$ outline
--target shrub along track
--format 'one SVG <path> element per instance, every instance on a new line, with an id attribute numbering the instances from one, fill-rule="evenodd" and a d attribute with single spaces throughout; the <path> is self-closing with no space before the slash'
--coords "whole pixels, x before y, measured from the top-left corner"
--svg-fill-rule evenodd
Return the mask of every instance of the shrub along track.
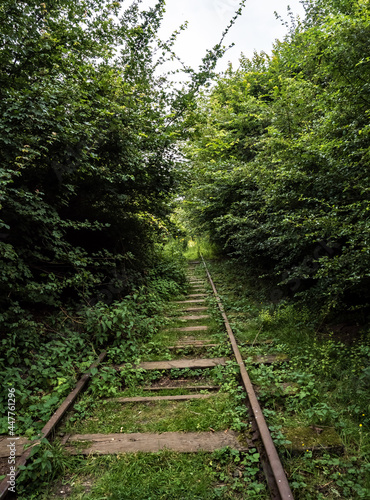
<path id="1" fill-rule="evenodd" d="M 248 407 L 251 427 L 247 433 L 233 431 L 229 429 L 215 430 L 210 427 L 208 431 L 198 432 L 123 432 L 101 433 L 72 433 L 67 431 L 62 440 L 63 445 L 70 454 L 116 454 L 132 452 L 157 452 L 165 449 L 181 452 L 213 451 L 228 447 L 246 453 L 250 447 L 257 447 L 272 499 L 294 499 L 291 490 L 249 377 L 221 301 L 206 265 L 202 257 L 207 276 L 223 318 L 229 339 L 240 373 L 240 382 L 246 393 L 245 403 Z M 209 318 L 207 312 L 204 279 L 199 278 L 200 261 L 195 261 L 189 264 L 189 273 L 190 293 L 185 299 L 175 302 L 182 314 L 178 319 L 191 325 L 175 328 L 176 338 L 175 345 L 167 346 L 168 351 L 174 353 L 205 352 L 218 346 L 209 334 L 207 325 L 197 324 Z M 173 388 L 168 380 L 164 385 L 160 382 L 144 389 L 151 391 L 171 390 L 181 388 L 190 394 L 158 396 L 142 396 L 111 398 L 112 402 L 131 406 L 147 404 L 152 405 L 160 404 L 166 401 L 175 402 L 201 400 L 208 400 L 211 405 L 219 387 L 208 383 L 204 385 L 186 380 L 186 375 Z M 132 368 L 147 372 L 153 370 L 165 374 L 169 370 L 200 370 L 228 365 L 228 357 L 205 357 L 198 355 L 192 358 L 184 356 L 180 360 L 174 358 L 156 361 L 144 361 Z M 48 437 L 89 380 L 91 371 L 105 358 L 104 351 L 78 383 L 76 387 L 42 430 L 42 437 Z M 24 465 L 32 453 L 29 447 L 18 459 L 17 465 Z M 0 499 L 5 498 L 9 484 L 6 477 L 0 486 Z M 25 440 L 20 439 L 17 444 L 18 450 Z M 127 364 L 116 367 L 123 370 L 127 369 Z"/>

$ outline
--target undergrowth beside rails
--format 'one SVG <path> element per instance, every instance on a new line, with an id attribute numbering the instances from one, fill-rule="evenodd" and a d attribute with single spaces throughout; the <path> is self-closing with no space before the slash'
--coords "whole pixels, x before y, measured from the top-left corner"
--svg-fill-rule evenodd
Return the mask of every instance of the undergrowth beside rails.
<path id="1" fill-rule="evenodd" d="M 370 414 L 369 394 L 370 376 L 369 360 L 370 356 L 369 327 L 365 326 L 351 338 L 335 335 L 336 328 L 322 323 L 322 318 L 313 311 L 286 300 L 276 305 L 265 299 L 270 296 L 267 284 L 253 282 L 244 268 L 229 260 L 215 260 L 207 263 L 230 320 L 253 383 L 257 386 L 260 402 L 277 447 L 283 459 L 283 464 L 296 499 L 301 500 L 345 499 L 370 498 L 370 440 L 369 436 Z M 304 437 L 306 429 L 312 428 L 318 433 L 332 431 L 339 435 L 343 447 L 340 451 L 334 446 L 320 452 L 312 452 Z M 288 356 L 290 362 L 271 364 L 253 364 L 254 355 L 283 354 Z M 289 452 L 291 434 L 299 439 L 302 452 L 298 454 Z M 288 393 L 283 388 L 283 383 L 289 383 Z"/>
<path id="2" fill-rule="evenodd" d="M 124 298 L 108 303 L 100 302 L 67 308 L 61 307 L 58 312 L 51 314 L 24 313 L 17 323 L 5 313 L 1 316 L 3 327 L 9 326 L 15 333 L 2 339 L 0 343 L 0 375 L 4 387 L 14 387 L 17 413 L 15 430 L 16 434 L 31 438 L 36 436 L 65 397 L 72 389 L 80 377 L 103 350 L 109 345 L 113 353 L 116 346 L 120 346 L 122 355 L 131 355 L 136 352 L 137 344 L 157 331 L 164 321 L 162 312 L 165 303 L 171 295 L 177 294 L 183 290 L 185 279 L 183 262 L 180 255 L 168 254 L 166 249 L 155 266 L 139 279 L 132 282 L 130 290 Z M 0 395 L 0 435 L 8 432 L 8 423 L 5 400 L 7 393 L 4 389 Z M 109 372 L 103 372 L 102 377 L 109 378 Z"/>
<path id="3" fill-rule="evenodd" d="M 56 439 L 52 444 L 45 442 L 24 471 L 18 486 L 20 500 L 69 498 L 75 500 L 84 498 L 93 500 L 107 496 L 113 499 L 147 499 L 151 498 L 176 499 L 244 499 L 247 491 L 248 498 L 262 500 L 268 499 L 267 489 L 259 461 L 259 455 L 255 447 L 243 452 L 224 448 L 213 453 L 181 454 L 167 451 L 147 454 L 138 453 L 125 455 L 96 457 L 66 456 L 59 439 L 69 433 L 153 432 L 176 431 L 208 431 L 229 430 L 241 432 L 241 439 L 249 433 L 249 420 L 244 402 L 246 395 L 238 384 L 238 368 L 236 362 L 230 361 L 225 365 L 209 369 L 173 369 L 169 371 L 146 371 L 135 368 L 136 363 L 153 355 L 162 359 L 174 359 L 180 355 L 167 349 L 174 341 L 172 327 L 179 325 L 176 316 L 183 314 L 181 304 L 168 302 L 161 311 L 162 317 L 157 326 L 135 340 L 129 336 L 110 346 L 105 362 L 96 370 L 88 389 L 79 399 L 62 423 Z M 220 392 L 208 394 L 211 399 L 182 402 L 163 401 L 155 404 L 123 404 L 105 400 L 110 397 L 145 396 L 154 394 L 146 389 L 150 384 L 168 379 L 170 386 L 186 379 L 189 385 L 220 385 Z M 222 344 L 209 350 L 208 357 L 219 356 L 229 357 L 231 353 L 217 313 L 210 318 L 211 331 L 219 331 L 213 338 Z M 184 291 L 181 287 L 172 287 L 167 295 L 162 292 L 160 296 L 172 300 L 181 298 Z M 161 395 L 187 394 L 189 390 L 180 388 L 161 391 Z M 174 256 L 179 245 L 175 243 L 166 247 L 167 254 Z M 189 351 L 184 356 L 197 357 L 199 353 Z"/>
<path id="4" fill-rule="evenodd" d="M 46 440 L 23 471 L 19 490 L 19 500 L 45 500 L 61 498 L 96 500 L 104 495 L 116 500 L 153 498 L 174 499 L 268 499 L 268 493 L 259 465 L 259 455 L 254 448 L 245 453 L 227 449 L 215 452 L 185 455 L 169 452 L 96 457 L 66 456 L 59 440 L 65 433 L 86 432 L 200 431 L 228 428 L 243 432 L 247 430 L 248 416 L 243 402 L 245 395 L 236 384 L 238 369 L 234 363 L 208 370 L 173 370 L 166 374 L 170 380 L 187 379 L 196 384 L 221 384 L 220 398 L 210 405 L 198 400 L 169 406 L 166 401 L 156 407 L 136 406 L 134 415 L 129 404 L 125 408 L 114 402 L 99 402 L 99 398 L 150 395 L 144 387 L 166 376 L 162 371 L 147 372 L 133 368 L 141 359 L 174 359 L 177 353 L 165 350 L 176 338 L 170 327 L 179 326 L 176 318 L 182 305 L 168 302 L 184 295 L 183 262 L 179 257 L 181 242 L 173 242 L 166 250 L 162 268 L 149 276 L 146 285 L 111 307 L 98 303 L 84 322 L 86 338 L 94 332 L 85 325 L 95 324 L 94 344 L 90 341 L 91 354 L 81 349 L 80 358 L 88 365 L 94 356 L 94 349 L 110 344 L 106 361 L 94 374 L 88 390 L 82 395 L 62 425 L 60 435 L 51 445 Z M 370 411 L 368 397 L 370 347 L 366 328 L 348 343 L 323 326 L 314 312 L 292 303 L 271 304 L 266 298 L 269 294 L 265 285 L 251 282 L 247 272 L 231 261 L 215 259 L 207 262 L 230 321 L 280 455 L 296 500 L 367 499 L 370 491 L 369 464 L 370 441 L 368 433 Z M 207 324 L 215 331 L 219 328 L 218 346 L 211 351 L 212 356 L 230 356 L 230 348 L 223 338 L 223 324 L 213 297 L 209 295 L 210 317 Z M 334 447 L 312 452 L 304 431 L 311 428 L 320 433 L 340 435 L 341 449 Z M 254 364 L 255 355 L 286 355 L 290 361 L 274 364 Z M 291 452 L 291 434 L 301 437 L 301 453 Z M 38 418 L 48 393 L 38 395 L 38 406 L 33 409 Z M 194 244 L 187 256 L 193 258 L 199 255 L 199 247 Z M 174 391 L 164 391 L 163 395 L 187 393 L 182 388 Z M 33 419 L 32 435 L 43 425 Z M 205 241 L 202 251 L 214 255 Z M 68 391 L 73 384 L 75 373 L 69 379 Z M 117 364 L 126 364 L 117 370 Z"/>

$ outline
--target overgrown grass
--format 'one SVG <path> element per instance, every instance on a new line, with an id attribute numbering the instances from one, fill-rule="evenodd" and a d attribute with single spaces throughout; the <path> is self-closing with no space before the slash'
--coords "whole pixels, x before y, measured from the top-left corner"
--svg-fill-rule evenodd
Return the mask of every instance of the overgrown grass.
<path id="1" fill-rule="evenodd" d="M 226 449 L 211 453 L 184 454 L 167 451 L 149 454 L 139 453 L 114 456 L 92 457 L 85 459 L 74 459 L 70 463 L 64 480 L 52 485 L 46 485 L 43 491 L 35 495 L 19 496 L 19 500 L 55 500 L 61 496 L 60 491 L 69 492 L 68 496 L 69 500 L 98 500 L 105 498 L 116 500 L 206 500 L 227 499 L 242 500 L 246 499 L 265 500 L 269 498 L 264 484 L 260 480 L 260 471 L 256 464 L 259 460 L 255 448 L 246 453 Z"/>
<path id="2" fill-rule="evenodd" d="M 140 337 L 129 336 L 124 342 L 116 342 L 109 349 L 106 363 L 97 370 L 93 377 L 88 390 L 74 406 L 73 410 L 67 416 L 60 431 L 70 433 L 105 433 L 212 431 L 231 429 L 244 433 L 249 431 L 249 422 L 244 402 L 246 395 L 237 385 L 238 366 L 233 362 L 210 369 L 175 369 L 168 371 L 143 371 L 134 366 L 141 360 L 198 357 L 205 354 L 209 357 L 219 357 L 231 354 L 218 312 L 205 319 L 190 321 L 191 325 L 203 324 L 210 328 L 205 332 L 182 332 L 175 329 L 183 326 L 183 322 L 175 319 L 175 315 L 194 314 L 185 310 L 187 306 L 173 303 L 160 310 L 166 319 Z M 181 455 L 171 454 L 179 462 L 189 464 L 184 478 L 178 484 L 178 478 L 172 474 L 178 467 L 162 459 L 166 454 L 156 454 L 161 465 L 161 471 L 152 468 L 155 454 L 135 455 L 136 460 L 142 463 L 147 475 L 145 481 L 135 484 L 138 479 L 131 469 L 131 456 L 125 455 L 116 459 L 106 457 L 80 461 L 81 466 L 76 488 L 72 488 L 70 498 L 98 498 L 102 491 L 118 498 L 180 498 L 211 498 L 266 498 L 266 488 L 261 476 L 256 452 L 244 455 L 234 450 L 226 450 L 211 454 L 199 454 L 208 460 L 200 471 L 195 469 L 199 456 L 186 458 Z M 209 399 L 177 402 L 167 401 L 134 404 L 105 401 L 106 398 L 157 394 L 146 390 L 149 384 L 164 378 L 171 383 L 187 381 L 191 385 L 208 384 L 221 386 L 221 392 L 211 392 Z M 43 474 L 46 454 L 50 451 L 49 462 L 53 463 L 53 451 L 40 449 L 39 468 L 36 461 L 31 463 L 23 477 L 41 485 L 38 493 L 47 486 L 49 492 L 47 498 L 52 498 L 50 488 Z M 188 348 L 177 352 L 167 348 L 181 338 L 187 336 L 210 340 L 221 345 L 210 349 L 196 350 Z M 164 293 L 157 275 L 155 293 L 175 300 L 181 297 L 182 289 L 165 287 Z M 116 478 L 114 470 L 106 471 L 102 476 L 101 463 L 117 463 L 113 460 L 120 460 L 117 467 L 124 462 L 127 475 L 123 477 L 121 470 Z M 175 390 L 161 391 L 161 395 L 186 394 L 190 392 L 180 388 Z M 111 492 L 105 485 L 119 480 L 119 486 Z M 75 462 L 76 458 L 66 456 L 60 460 L 68 465 Z M 204 270 L 201 266 L 191 274 L 205 276 Z M 69 475 L 56 464 L 55 471 L 62 471 L 65 478 Z M 164 494 L 156 482 L 166 484 Z M 28 488 L 27 499 L 32 497 L 32 488 Z M 194 484 L 194 477 L 199 477 L 200 484 Z M 167 484 L 170 477 L 174 488 Z M 91 485 L 86 493 L 86 481 Z M 118 370 L 116 365 L 122 363 L 123 367 Z"/>
<path id="3" fill-rule="evenodd" d="M 282 456 L 295 497 L 301 500 L 345 498 L 367 498 L 369 493 L 369 438 L 367 433 L 370 411 L 367 395 L 369 347 L 365 335 L 350 347 L 332 337 L 321 337 L 315 330 L 315 323 L 309 310 L 301 310 L 292 305 L 277 306 L 264 301 L 265 293 L 254 286 L 237 266 L 221 261 L 213 261 L 209 265 L 246 360 L 261 354 L 288 354 L 290 362 L 276 365 L 247 365 L 253 382 L 259 387 L 259 397 L 276 444 Z M 121 371 L 106 365 L 95 375 L 88 391 L 76 405 L 64 430 L 74 432 L 189 431 L 230 428 L 245 431 L 248 420 L 243 400 L 245 396 L 237 387 L 236 378 L 238 370 L 234 363 L 207 370 L 178 370 L 147 372 L 134 368 L 135 363 L 148 357 L 175 358 L 178 354 L 166 348 L 185 334 L 170 328 L 182 324 L 171 320 L 182 311 L 182 305 L 173 304 L 164 309 L 167 319 L 147 336 L 117 344 L 109 350 L 108 363 L 127 363 Z M 107 484 L 117 482 L 117 488 L 105 490 L 114 498 L 129 498 L 118 492 L 127 491 L 131 498 L 176 498 L 182 491 L 177 488 L 176 474 L 177 466 L 160 458 L 170 456 L 186 468 L 183 455 L 165 454 L 134 455 L 150 472 L 141 485 L 136 485 L 137 477 L 131 469 L 132 456 L 93 458 L 79 461 L 79 477 L 87 478 L 90 485 L 88 493 L 79 478 L 69 498 L 99 498 Z M 259 478 L 259 468 L 250 456 L 247 461 L 237 452 L 230 451 L 211 455 L 204 454 L 212 468 L 195 469 L 198 457 L 188 457 L 188 477 L 198 477 L 207 486 L 202 490 L 195 485 L 184 488 L 190 494 L 179 498 L 265 498 L 267 490 Z M 126 405 L 114 402 L 97 402 L 96 398 L 155 394 L 144 390 L 149 384 L 165 376 L 170 380 L 188 379 L 193 386 L 197 380 L 223 386 L 221 393 L 212 395 L 212 404 L 207 400 Z M 327 435 L 337 432 L 344 446 L 344 454 L 339 456 L 329 450 L 320 456 L 305 450 L 303 456 L 290 456 L 286 435 L 290 430 L 309 429 L 310 425 Z M 229 350 L 216 302 L 210 297 L 209 324 L 213 337 L 222 345 L 209 352 L 211 356 L 225 355 Z M 210 338 L 209 332 L 190 332 L 198 338 Z M 120 464 L 124 464 L 129 474 L 119 479 Z M 44 477 L 31 469 L 30 476 L 35 481 Z M 286 392 L 281 386 L 288 382 L 293 384 L 293 390 Z M 217 472 L 210 481 L 202 478 L 212 470 Z M 200 267 L 191 273 L 204 277 L 204 270 Z M 163 492 L 157 484 L 168 485 L 167 497 Z M 178 389 L 167 394 L 183 394 L 188 392 Z M 76 458 L 63 458 L 69 466 Z M 107 463 L 112 464 L 112 470 L 103 470 Z M 171 298 L 175 299 L 179 291 L 174 289 Z M 162 463 L 161 471 L 151 466 Z M 181 485 L 188 484 L 184 476 Z M 167 484 L 171 480 L 175 489 Z"/>
<path id="4" fill-rule="evenodd" d="M 122 387 L 125 376 L 114 374 L 115 378 L 103 379 L 100 385 L 92 383 L 89 389 L 66 417 L 63 432 L 83 433 L 156 432 L 200 431 L 230 429 L 241 431 L 249 430 L 248 418 L 244 402 L 246 395 L 238 386 L 236 378 L 238 371 L 236 363 L 230 362 L 225 366 L 217 366 L 211 369 L 176 369 L 156 372 L 133 370 L 133 377 L 125 391 Z M 207 381 L 213 385 L 221 385 L 221 393 L 210 393 L 211 399 L 192 400 L 179 402 L 169 401 L 164 401 L 145 403 L 121 403 L 113 401 L 106 401 L 106 397 L 119 397 L 143 395 L 153 396 L 157 394 L 144 390 L 152 380 L 161 378 L 164 374 L 171 379 L 190 380 L 189 384 L 194 386 L 194 378 L 203 384 Z"/>
<path id="5" fill-rule="evenodd" d="M 69 433 L 87 434 L 92 433 L 101 433 L 103 427 L 103 433 L 119 433 L 150 432 L 154 433 L 171 432 L 188 432 L 207 431 L 211 428 L 216 431 L 233 428 L 235 415 L 235 401 L 225 393 L 210 394 L 210 399 L 206 399 L 183 401 L 159 401 L 151 403 L 123 403 L 108 401 L 97 404 L 94 412 L 89 418 L 66 425 L 65 431 Z M 246 412 L 238 416 L 247 420 Z M 236 427 L 241 427 L 240 420 Z"/>

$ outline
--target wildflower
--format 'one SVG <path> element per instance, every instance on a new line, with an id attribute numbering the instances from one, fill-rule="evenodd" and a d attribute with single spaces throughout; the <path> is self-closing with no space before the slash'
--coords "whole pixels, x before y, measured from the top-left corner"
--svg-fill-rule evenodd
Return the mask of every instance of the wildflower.
<path id="1" fill-rule="evenodd" d="M 359 424 L 360 427 L 362 427 L 362 424 Z"/>

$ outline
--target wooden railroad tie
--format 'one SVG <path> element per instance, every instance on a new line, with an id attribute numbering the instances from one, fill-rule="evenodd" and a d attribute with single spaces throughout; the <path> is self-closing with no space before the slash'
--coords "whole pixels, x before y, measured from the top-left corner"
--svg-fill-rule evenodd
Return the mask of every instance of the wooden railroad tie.
<path id="1" fill-rule="evenodd" d="M 209 310 L 207 309 L 209 308 L 201 306 L 199 307 L 193 306 L 195 307 L 189 307 L 183 310 L 186 312 L 197 312 Z"/>
<path id="2" fill-rule="evenodd" d="M 223 366 L 226 365 L 226 358 L 222 357 L 220 358 L 214 358 L 206 359 L 202 358 L 198 359 L 187 359 L 166 361 L 160 361 L 142 362 L 135 367 L 140 368 L 148 370 L 157 370 L 180 369 L 195 369 L 212 368 L 219 365 Z M 122 368 L 125 366 L 124 364 L 119 367 Z"/>
<path id="3" fill-rule="evenodd" d="M 118 454 L 134 452 L 157 452 L 165 449 L 178 452 L 189 453 L 195 453 L 201 451 L 211 452 L 223 448 L 227 446 L 242 451 L 246 451 L 249 449 L 248 444 L 243 444 L 238 433 L 228 430 L 229 431 L 207 432 L 165 432 L 160 434 L 156 433 L 140 433 L 94 434 L 75 434 L 70 436 L 67 443 L 66 451 L 72 455 L 109 454 Z M 86 443 L 84 448 L 80 445 Z M 72 446 L 75 442 L 76 446 Z"/>
<path id="4" fill-rule="evenodd" d="M 183 336 L 185 337 L 180 338 L 177 343 L 176 345 L 167 347 L 169 349 L 174 349 L 190 347 L 211 347 L 209 346 L 215 347 L 219 345 L 220 344 L 214 344 L 211 339 L 199 339 L 195 337 L 191 336 Z"/>
<path id="5" fill-rule="evenodd" d="M 148 396 L 126 397 L 107 398 L 106 401 L 112 401 L 122 403 L 143 403 L 147 402 L 170 401 L 184 401 L 198 399 L 206 399 L 212 396 L 211 394 L 194 394 L 190 395 L 180 395 L 158 396 Z"/>
<path id="6" fill-rule="evenodd" d="M 159 386 L 143 387 L 143 390 L 148 391 L 174 390 L 180 390 L 178 389 L 191 391 L 194 390 L 199 390 L 218 391 L 221 387 L 217 385 L 181 385 L 179 386 Z"/>
<path id="7" fill-rule="evenodd" d="M 67 445 L 66 452 L 74 455 L 103 454 L 115 454 L 141 451 L 146 452 L 154 452 L 166 449 L 183 452 L 214 451 L 225 446 L 244 451 L 248 449 L 248 445 L 242 443 L 240 434 L 229 430 L 214 432 L 166 432 L 159 434 L 150 433 L 114 434 L 92 434 L 76 435 L 66 434 L 62 439 L 62 445 Z M 305 454 L 308 449 L 315 454 L 321 454 L 329 451 L 337 453 L 344 453 L 344 447 L 340 438 L 333 428 L 321 428 L 313 426 L 303 428 L 283 429 L 284 436 L 292 443 L 283 446 L 290 453 L 296 455 Z M 24 446 L 31 446 L 34 442 L 20 436 L 16 441 L 17 445 L 14 452 L 16 457 L 21 456 L 24 450 Z M 9 439 L 4 437 L 0 439 L 0 458 L 9 458 Z M 202 386 L 193 386 L 199 390 Z M 214 386 L 214 390 L 218 390 L 219 386 Z M 83 442 L 87 444 L 81 449 Z M 212 386 L 207 386 L 209 391 Z M 73 446 L 74 441 L 77 446 Z"/>
<path id="8" fill-rule="evenodd" d="M 205 302 L 205 299 L 187 299 L 189 300 L 175 301 L 174 303 L 180 304 L 195 303 L 201 303 Z"/>
<path id="9" fill-rule="evenodd" d="M 190 343 L 185 343 L 179 344 L 172 346 L 170 346 L 166 349 L 173 350 L 178 350 L 190 348 L 202 348 L 217 347 L 221 344 L 203 343 L 205 342 L 192 343 L 188 342 Z"/>
<path id="10" fill-rule="evenodd" d="M 174 328 L 175 331 L 186 332 L 206 331 L 210 328 L 209 327 L 205 325 L 200 325 L 202 326 L 194 326 L 182 327 Z"/>
<path id="11" fill-rule="evenodd" d="M 187 321 L 208 319 L 211 316 L 207 315 L 187 315 L 189 316 L 184 316 L 177 318 L 182 321 Z"/>

